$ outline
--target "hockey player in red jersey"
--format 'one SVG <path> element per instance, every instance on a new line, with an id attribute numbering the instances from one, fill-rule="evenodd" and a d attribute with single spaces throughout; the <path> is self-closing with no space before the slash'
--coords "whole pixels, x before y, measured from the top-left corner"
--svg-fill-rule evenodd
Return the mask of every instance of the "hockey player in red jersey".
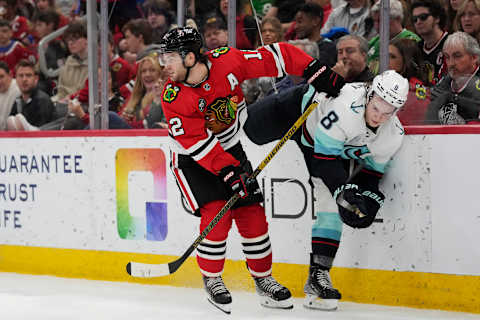
<path id="1" fill-rule="evenodd" d="M 343 79 L 331 70 L 292 45 L 280 43 L 249 51 L 243 51 L 227 47 L 217 48 L 204 55 L 199 52 L 203 45 L 200 34 L 193 28 L 185 27 L 171 30 L 163 38 L 161 44 L 161 58 L 170 77 L 164 88 L 162 103 L 169 127 L 169 134 L 174 140 L 172 151 L 172 169 L 182 193 L 192 212 L 201 217 L 200 232 L 204 229 L 235 192 L 242 197 L 236 204 L 218 223 L 197 248 L 197 261 L 202 274 L 209 301 L 225 312 L 230 313 L 231 296 L 222 279 L 228 233 L 234 219 L 240 234 L 248 269 L 253 278 L 263 306 L 275 308 L 292 308 L 291 295 L 288 289 L 277 282 L 272 276 L 272 252 L 265 213 L 260 203 L 263 197 L 257 182 L 247 185 L 245 181 L 253 169 L 239 141 L 239 134 L 247 117 L 246 104 L 239 84 L 246 79 L 265 76 L 279 77 L 287 73 L 305 77 L 319 91 L 324 91 L 335 96 L 343 85 Z"/>

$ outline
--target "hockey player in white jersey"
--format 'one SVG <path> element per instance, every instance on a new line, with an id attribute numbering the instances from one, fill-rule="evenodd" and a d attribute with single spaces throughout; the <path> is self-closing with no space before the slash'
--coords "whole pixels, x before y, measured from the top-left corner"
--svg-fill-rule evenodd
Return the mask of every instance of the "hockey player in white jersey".
<path id="1" fill-rule="evenodd" d="M 263 144 L 281 138 L 281 131 L 290 126 L 311 103 L 318 101 L 319 105 L 308 118 L 301 131 L 294 139 L 302 151 L 310 176 L 310 180 L 315 196 L 314 207 L 316 218 L 312 227 L 312 248 L 308 278 L 304 288 L 305 295 L 304 306 L 308 308 L 336 311 L 341 294 L 333 287 L 329 273 L 339 246 L 344 223 L 355 228 L 366 228 L 372 224 L 378 211 L 383 204 L 384 196 L 379 189 L 379 183 L 391 158 L 400 147 L 404 136 L 404 130 L 395 112 L 405 104 L 408 92 L 408 81 L 393 70 L 388 70 L 374 78 L 372 83 L 353 83 L 345 84 L 338 97 L 328 97 L 323 93 L 317 93 L 312 86 L 297 87 L 280 94 L 268 97 L 248 107 L 249 116 L 244 128 L 248 137 L 257 144 Z M 354 176 L 349 177 L 349 170 L 351 162 L 362 167 Z"/>

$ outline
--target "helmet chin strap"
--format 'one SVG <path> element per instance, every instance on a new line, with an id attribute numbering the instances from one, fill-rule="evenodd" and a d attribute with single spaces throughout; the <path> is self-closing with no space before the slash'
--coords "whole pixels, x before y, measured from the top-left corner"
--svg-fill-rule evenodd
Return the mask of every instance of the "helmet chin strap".
<path id="1" fill-rule="evenodd" d="M 187 80 L 190 74 L 190 72 L 191 68 L 192 68 L 196 65 L 198 61 L 195 55 L 195 61 L 193 65 L 189 67 L 187 65 L 186 67 L 185 60 L 186 56 L 184 56 L 182 60 L 182 65 L 183 63 L 184 69 L 185 67 L 187 71 L 184 79 L 182 82 L 184 82 L 188 84 Z"/>

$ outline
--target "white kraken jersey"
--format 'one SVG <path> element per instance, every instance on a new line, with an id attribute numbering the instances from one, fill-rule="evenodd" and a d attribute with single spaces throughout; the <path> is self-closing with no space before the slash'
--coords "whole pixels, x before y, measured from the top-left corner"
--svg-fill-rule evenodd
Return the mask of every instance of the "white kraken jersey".
<path id="1" fill-rule="evenodd" d="M 345 159 L 364 159 L 368 168 L 383 173 L 387 164 L 401 145 L 404 134 L 404 130 L 397 116 L 393 116 L 375 130 L 368 127 L 365 120 L 365 110 L 367 102 L 367 93 L 368 87 L 363 83 L 349 83 L 344 86 L 337 98 L 327 98 L 324 93 L 315 93 L 312 86 L 305 95 L 302 107 L 306 108 L 308 103 L 316 102 L 320 104 L 309 117 L 306 122 L 302 137 L 302 143 L 313 148 L 319 154 L 340 156 Z"/>

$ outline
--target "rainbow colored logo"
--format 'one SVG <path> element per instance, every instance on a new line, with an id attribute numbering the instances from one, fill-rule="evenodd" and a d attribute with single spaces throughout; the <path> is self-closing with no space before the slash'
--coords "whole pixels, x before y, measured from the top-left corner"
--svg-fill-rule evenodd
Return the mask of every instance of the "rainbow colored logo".
<path id="1" fill-rule="evenodd" d="M 117 227 L 120 238 L 125 239 L 145 239 L 153 241 L 164 241 L 168 233 L 167 212 L 167 191 L 166 160 L 164 152 L 160 149 L 133 149 L 119 149 L 116 154 L 116 186 L 117 208 Z"/>

